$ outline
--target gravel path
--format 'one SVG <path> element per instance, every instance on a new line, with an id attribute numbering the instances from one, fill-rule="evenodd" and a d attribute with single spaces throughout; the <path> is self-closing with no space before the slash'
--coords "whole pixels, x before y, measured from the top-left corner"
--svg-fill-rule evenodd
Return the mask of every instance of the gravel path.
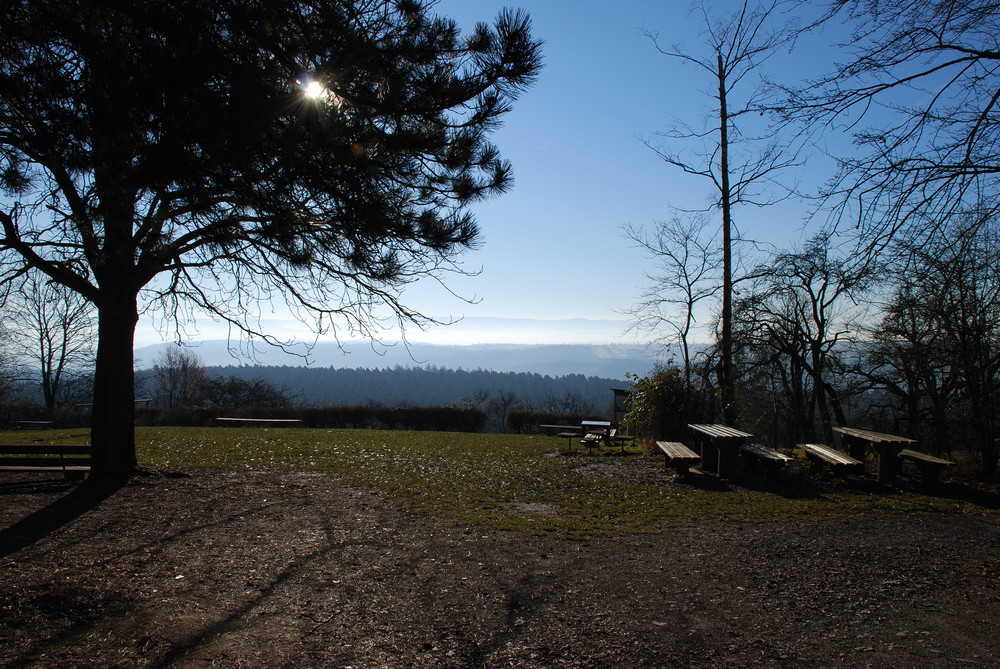
<path id="1" fill-rule="evenodd" d="M 341 488 L 333 477 L 314 473 L 195 471 L 179 476 L 139 476 L 112 494 L 96 494 L 24 477 L 0 476 L 0 667 L 636 667 L 645 666 L 754 667 L 1000 667 L 1000 519 L 945 516 L 756 525 L 710 522 L 642 538 L 584 543 L 459 527 L 440 519 L 403 514 L 373 493 Z"/>

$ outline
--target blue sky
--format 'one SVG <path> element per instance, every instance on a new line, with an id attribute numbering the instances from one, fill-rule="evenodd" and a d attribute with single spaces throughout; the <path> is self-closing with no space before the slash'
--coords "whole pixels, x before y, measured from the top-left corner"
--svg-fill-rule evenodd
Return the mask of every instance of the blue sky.
<path id="1" fill-rule="evenodd" d="M 464 257 L 464 268 L 479 275 L 451 278 L 447 290 L 429 281 L 409 287 L 405 302 L 425 314 L 466 319 L 460 324 L 407 333 L 411 340 L 438 343 L 633 343 L 624 333 L 628 319 L 621 312 L 636 302 L 647 283 L 648 260 L 623 236 L 623 225 L 644 226 L 671 217 L 671 206 L 703 207 L 709 199 L 708 185 L 665 164 L 640 140 L 678 118 L 697 124 L 709 113 L 712 101 L 705 93 L 713 84 L 702 72 L 659 54 L 642 30 L 658 31 L 664 43 L 684 42 L 695 51 L 701 44 L 702 18 L 684 1 L 625 0 L 607 1 L 523 0 L 519 3 L 488 0 L 441 0 L 436 9 L 469 31 L 476 21 L 492 22 L 503 7 L 523 8 L 531 15 L 535 35 L 545 41 L 544 68 L 536 84 L 525 92 L 493 139 L 514 166 L 515 184 L 511 192 L 474 208 L 482 230 L 483 247 Z M 805 207 L 791 204 L 767 212 L 736 212 L 745 233 L 783 246 L 801 240 Z M 140 324 L 137 345 L 160 340 L 145 324 Z M 713 10 L 723 11 L 738 5 L 730 0 L 709 3 Z M 201 322 L 201 338 L 218 337 L 209 322 Z M 275 321 L 275 327 L 290 334 L 299 331 L 293 323 Z M 774 67 L 790 68 L 788 57 L 779 57 Z M 452 292 L 476 302 L 471 304 L 455 297 Z"/>
<path id="2" fill-rule="evenodd" d="M 659 54 L 643 31 L 658 31 L 663 43 L 685 42 L 695 52 L 701 45 L 702 16 L 691 12 L 689 3 L 645 0 L 594 1 L 525 0 L 518 5 L 530 13 L 536 35 L 545 40 L 545 67 L 536 85 L 526 92 L 494 139 L 515 167 L 515 187 L 511 192 L 476 209 L 484 235 L 485 247 L 468 259 L 468 266 L 483 265 L 482 275 L 452 284 L 461 294 L 480 298 L 475 306 L 452 302 L 452 312 L 470 317 L 469 326 L 451 326 L 452 334 L 435 330 L 427 338 L 449 341 L 485 334 L 473 325 L 476 317 L 545 320 L 584 319 L 595 321 L 592 328 L 581 328 L 579 322 L 547 323 L 543 333 L 548 342 L 573 341 L 580 336 L 621 340 L 626 318 L 621 312 L 638 301 L 650 263 L 622 234 L 623 225 L 645 225 L 671 217 L 671 206 L 702 208 L 710 198 L 708 184 L 666 165 L 640 140 L 677 117 L 698 125 L 714 103 L 704 92 L 714 83 L 695 68 Z M 801 240 L 805 208 L 792 203 L 762 216 L 759 211 L 743 210 L 742 227 L 752 236 L 782 245 Z M 443 0 L 437 7 L 464 27 L 494 17 L 508 2 Z M 449 301 L 433 302 L 429 291 L 413 290 L 412 295 L 444 308 Z M 512 323 L 505 336 L 522 337 L 520 325 Z M 721 10 L 738 6 L 733 1 L 710 3 Z M 788 59 L 780 54 L 774 63 L 788 69 Z"/>

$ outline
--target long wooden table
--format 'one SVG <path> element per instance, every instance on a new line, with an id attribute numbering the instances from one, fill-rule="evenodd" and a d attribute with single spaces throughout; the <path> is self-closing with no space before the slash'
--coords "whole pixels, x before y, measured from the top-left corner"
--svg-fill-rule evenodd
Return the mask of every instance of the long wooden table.
<path id="1" fill-rule="evenodd" d="M 864 462 L 867 451 L 871 450 L 877 454 L 877 481 L 888 485 L 892 483 L 899 471 L 898 455 L 904 449 L 909 448 L 917 442 L 913 439 L 864 429 L 845 427 L 836 427 L 832 429 L 841 435 L 842 443 L 853 458 Z"/>
<path id="2" fill-rule="evenodd" d="M 689 424 L 693 440 L 698 447 L 702 458 L 702 467 L 714 472 L 721 478 L 728 478 L 735 472 L 740 448 L 746 440 L 754 436 L 721 424 Z"/>

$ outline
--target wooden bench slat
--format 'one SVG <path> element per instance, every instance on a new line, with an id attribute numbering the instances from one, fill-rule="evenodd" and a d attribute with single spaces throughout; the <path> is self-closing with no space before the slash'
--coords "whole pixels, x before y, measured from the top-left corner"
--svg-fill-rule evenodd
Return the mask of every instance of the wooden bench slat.
<path id="1" fill-rule="evenodd" d="M 69 478 L 78 478 L 91 469 L 91 445 L 65 444 L 48 445 L 36 444 L 28 445 L 0 445 L 0 471 L 17 471 L 62 472 Z"/>
<path id="2" fill-rule="evenodd" d="M 800 444 L 807 457 L 813 462 L 814 466 L 820 467 L 824 464 L 829 464 L 836 473 L 843 474 L 853 471 L 864 472 L 864 463 L 842 452 L 823 444 Z"/>
<path id="3" fill-rule="evenodd" d="M 689 424 L 688 427 L 694 431 L 712 438 L 749 438 L 754 435 L 720 424 Z"/>
<path id="4" fill-rule="evenodd" d="M 763 470 L 765 478 L 769 479 L 777 475 L 777 472 L 794 458 L 758 443 L 741 444 L 740 452 L 749 468 L 758 462 Z"/>
<path id="5" fill-rule="evenodd" d="M 793 458 L 761 444 L 754 443 L 742 445 L 740 450 L 743 454 L 769 461 L 784 464 L 793 460 Z"/>
<path id="6" fill-rule="evenodd" d="M 675 442 L 657 441 L 656 444 L 663 453 L 672 460 L 677 460 L 700 461 L 701 457 L 685 445 L 679 442 Z"/>
<path id="7" fill-rule="evenodd" d="M 946 468 L 956 466 L 955 462 L 920 452 L 909 449 L 904 449 L 898 453 L 898 459 L 912 461 L 917 466 L 921 473 L 922 479 L 924 484 L 929 487 L 936 484 L 941 473 Z"/>
<path id="8" fill-rule="evenodd" d="M 58 455 L 62 454 L 71 455 L 89 455 L 91 452 L 91 446 L 87 445 L 53 445 L 32 444 L 28 445 L 0 445 L 0 454 L 6 455 L 35 454 L 49 454 Z"/>
<path id="9" fill-rule="evenodd" d="M 58 456 L 11 456 L 0 459 L 0 468 L 7 467 L 16 467 L 20 468 L 31 467 L 55 467 L 60 468 L 64 466 L 89 466 L 91 459 L 90 457 L 82 457 L 62 458 Z"/>
<path id="10" fill-rule="evenodd" d="M 605 435 L 601 433 L 586 433 L 579 442 L 587 448 L 589 454 L 594 447 L 599 449 L 605 437 Z"/>
<path id="11" fill-rule="evenodd" d="M 915 443 L 915 440 L 905 437 L 858 428 L 844 427 L 834 427 L 833 431 L 849 437 L 865 440 L 874 443 Z"/>
<path id="12" fill-rule="evenodd" d="M 695 466 L 701 463 L 701 456 L 700 456 L 682 443 L 678 442 L 657 441 L 656 444 L 665 457 L 665 467 L 673 467 L 679 476 L 683 477 L 687 474 L 690 467 Z"/>
<path id="13" fill-rule="evenodd" d="M 909 449 L 903 449 L 898 455 L 899 458 L 906 459 L 916 462 L 923 462 L 929 464 L 944 466 L 956 466 L 955 462 L 920 452 Z"/>
<path id="14" fill-rule="evenodd" d="M 300 424 L 304 420 L 300 419 L 266 418 L 246 418 L 224 417 L 219 417 L 214 420 L 221 423 L 233 423 L 231 424 L 243 423 L 251 425 L 270 423 L 281 424 Z"/>

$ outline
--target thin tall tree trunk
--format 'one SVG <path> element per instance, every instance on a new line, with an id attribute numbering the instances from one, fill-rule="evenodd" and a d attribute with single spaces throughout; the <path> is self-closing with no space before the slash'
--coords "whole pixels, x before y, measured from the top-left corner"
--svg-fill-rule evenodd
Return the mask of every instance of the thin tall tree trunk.
<path id="1" fill-rule="evenodd" d="M 723 235 L 722 243 L 723 261 L 723 286 L 721 322 L 721 356 L 719 376 L 724 421 L 730 425 L 735 425 L 738 413 L 736 408 L 733 376 L 732 307 L 732 258 L 731 254 L 732 238 L 731 203 L 728 146 L 728 112 L 725 83 L 725 74 L 722 55 L 718 54 L 717 60 L 719 89 L 720 153 L 721 200 Z"/>

